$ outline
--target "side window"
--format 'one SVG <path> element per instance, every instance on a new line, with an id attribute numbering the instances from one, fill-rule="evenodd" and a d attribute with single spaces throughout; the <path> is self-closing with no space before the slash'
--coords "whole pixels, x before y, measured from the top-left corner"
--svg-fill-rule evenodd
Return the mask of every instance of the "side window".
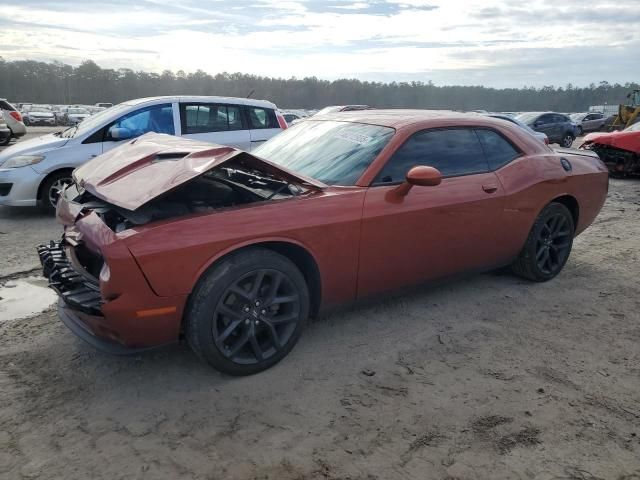
<path id="1" fill-rule="evenodd" d="M 600 113 L 597 113 L 592 115 L 592 119 L 600 119 L 604 118 L 604 115 Z"/>
<path id="2" fill-rule="evenodd" d="M 123 140 L 129 138 L 134 138 L 149 132 L 154 132 L 174 135 L 175 131 L 173 117 L 173 110 L 171 104 L 162 104 L 144 108 L 127 114 L 118 119 L 107 127 L 105 140 L 116 140 L 111 137 L 110 131 L 114 128 L 120 129 L 118 140 Z"/>
<path id="3" fill-rule="evenodd" d="M 404 181 L 407 172 L 413 167 L 419 165 L 436 167 L 445 176 L 453 176 L 487 172 L 489 168 L 477 136 L 472 129 L 437 129 L 419 132 L 410 137 L 392 156 L 373 182 L 377 184 L 396 183 Z"/>
<path id="4" fill-rule="evenodd" d="M 546 114 L 539 117 L 536 123 L 541 124 L 539 125 L 544 125 L 548 124 L 553 123 L 553 120 L 552 115 L 548 114 Z"/>
<path id="5" fill-rule="evenodd" d="M 479 138 L 490 169 L 495 170 L 500 168 L 520 156 L 520 152 L 507 140 L 500 134 L 492 130 L 482 129 L 478 129 L 476 132 Z"/>
<path id="6" fill-rule="evenodd" d="M 556 114 L 552 117 L 554 117 L 554 123 L 564 123 L 569 122 L 569 120 L 566 116 L 557 114 Z"/>
<path id="7" fill-rule="evenodd" d="M 180 104 L 180 110 L 182 129 L 183 134 L 193 134 L 215 132 L 231 130 L 239 130 L 243 129 L 242 120 L 239 107 L 235 106 L 208 104 Z"/>
<path id="8" fill-rule="evenodd" d="M 247 112 L 251 129 L 263 129 L 280 128 L 274 110 L 256 107 L 247 107 Z"/>

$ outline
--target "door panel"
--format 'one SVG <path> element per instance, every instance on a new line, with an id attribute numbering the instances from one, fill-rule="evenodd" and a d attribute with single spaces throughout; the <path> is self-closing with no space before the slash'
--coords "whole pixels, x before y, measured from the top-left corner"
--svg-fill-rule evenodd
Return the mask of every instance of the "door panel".
<path id="1" fill-rule="evenodd" d="M 280 133 L 281 129 L 279 127 L 275 129 L 253 129 L 250 131 L 251 143 L 251 148 L 255 148 L 279 133 Z"/>
<path id="2" fill-rule="evenodd" d="M 248 106 L 245 109 L 245 115 L 250 129 L 251 145 L 252 149 L 257 147 L 264 142 L 276 135 L 281 131 L 274 109 Z"/>
<path id="3" fill-rule="evenodd" d="M 250 150 L 250 136 L 248 130 L 240 130 L 236 131 L 212 132 L 193 134 L 185 134 L 183 137 L 200 141 L 222 145 L 230 146 L 244 150 Z"/>
<path id="4" fill-rule="evenodd" d="M 500 239 L 506 232 L 500 231 L 504 204 L 504 189 L 494 172 L 445 178 L 438 187 L 413 187 L 406 197 L 399 197 L 393 193 L 397 186 L 380 186 L 368 188 L 364 206 L 359 267 L 358 298 L 442 277 L 465 271 L 489 267 L 508 260 L 500 248 Z"/>

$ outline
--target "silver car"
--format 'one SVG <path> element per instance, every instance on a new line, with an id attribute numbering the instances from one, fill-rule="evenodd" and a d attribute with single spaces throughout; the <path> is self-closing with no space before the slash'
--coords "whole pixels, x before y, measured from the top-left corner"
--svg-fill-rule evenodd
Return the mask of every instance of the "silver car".
<path id="1" fill-rule="evenodd" d="M 604 113 L 592 112 L 586 112 L 584 113 L 575 113 L 570 116 L 571 120 L 577 124 L 577 134 L 582 135 L 586 133 L 602 130 L 605 125 L 606 119 Z"/>
<path id="2" fill-rule="evenodd" d="M 18 138 L 24 136 L 27 131 L 23 121 L 23 117 L 12 104 L 5 99 L 0 99 L 0 112 L 4 118 L 4 121 L 12 134 L 8 138 L 0 139 L 0 146 L 8 145 L 12 138 Z"/>
<path id="3" fill-rule="evenodd" d="M 31 107 L 24 115 L 23 120 L 26 126 L 33 125 L 42 125 L 55 126 L 57 123 L 54 113 L 50 110 L 43 107 Z"/>
<path id="4" fill-rule="evenodd" d="M 59 195 L 63 188 L 72 181 L 71 176 L 73 169 L 93 158 L 150 131 L 196 139 L 201 141 L 231 146 L 250 151 L 288 127 L 275 105 L 267 101 L 242 98 L 199 96 L 167 96 L 131 100 L 105 110 L 67 129 L 18 143 L 0 152 L 0 184 L 6 185 L 0 193 L 0 205 L 15 206 L 41 206 L 50 211 L 54 209 Z"/>

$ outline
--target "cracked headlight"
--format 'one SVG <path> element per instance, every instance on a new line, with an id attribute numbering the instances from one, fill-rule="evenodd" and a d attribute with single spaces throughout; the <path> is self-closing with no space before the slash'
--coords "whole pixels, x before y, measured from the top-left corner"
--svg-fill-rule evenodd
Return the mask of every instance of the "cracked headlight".
<path id="1" fill-rule="evenodd" d="M 41 162 L 45 157 L 40 155 L 20 155 L 10 158 L 1 165 L 4 168 L 15 168 L 27 166 L 36 164 Z"/>

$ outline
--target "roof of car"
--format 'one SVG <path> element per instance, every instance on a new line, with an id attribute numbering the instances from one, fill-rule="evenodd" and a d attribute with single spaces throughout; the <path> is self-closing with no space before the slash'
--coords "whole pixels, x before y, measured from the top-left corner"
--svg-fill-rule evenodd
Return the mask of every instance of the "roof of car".
<path id="1" fill-rule="evenodd" d="M 485 115 L 474 113 L 465 113 L 443 110 L 422 110 L 388 109 L 374 109 L 372 110 L 362 110 L 345 112 L 341 112 L 319 115 L 309 118 L 309 121 L 331 120 L 370 124 L 395 128 L 398 128 L 426 122 L 440 123 L 445 122 L 467 120 L 473 120 L 474 122 L 490 124 L 495 120 Z"/>
<path id="2" fill-rule="evenodd" d="M 178 96 L 162 96 L 133 99 L 123 102 L 128 105 L 136 105 L 146 103 L 169 102 L 199 102 L 226 103 L 258 106 L 270 108 L 276 108 L 275 104 L 266 100 L 262 100 L 246 98 L 214 96 L 192 96 L 180 95 Z"/>

